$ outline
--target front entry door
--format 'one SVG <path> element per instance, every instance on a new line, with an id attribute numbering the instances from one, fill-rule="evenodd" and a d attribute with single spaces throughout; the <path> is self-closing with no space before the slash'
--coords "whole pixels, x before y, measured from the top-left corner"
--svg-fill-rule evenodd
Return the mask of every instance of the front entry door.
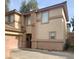
<path id="1" fill-rule="evenodd" d="M 27 48 L 31 48 L 31 37 L 32 35 L 31 34 L 27 34 L 26 38 L 27 36 L 26 41 L 26 46 Z"/>

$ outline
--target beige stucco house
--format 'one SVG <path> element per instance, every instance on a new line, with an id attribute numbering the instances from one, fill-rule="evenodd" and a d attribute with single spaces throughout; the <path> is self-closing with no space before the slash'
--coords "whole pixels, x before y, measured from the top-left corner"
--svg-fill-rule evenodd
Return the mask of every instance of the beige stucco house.
<path id="1" fill-rule="evenodd" d="M 30 11 L 27 13 L 22 13 L 18 12 L 15 10 L 9 11 L 11 12 L 6 13 L 6 22 L 9 26 L 13 28 L 11 31 L 8 27 L 8 30 L 5 30 L 6 37 L 5 38 L 7 43 L 10 39 L 10 42 L 5 44 L 7 45 L 5 46 L 10 46 L 6 48 L 12 47 L 10 48 L 13 49 L 17 47 L 18 48 L 25 48 L 40 49 L 55 50 L 63 50 L 64 48 L 65 42 L 66 44 L 67 34 L 67 23 L 66 23 L 68 19 L 68 15 L 66 2 L 64 2 L 59 4 L 58 4 L 44 8 L 36 10 Z M 12 41 L 12 45 L 11 43 Z"/>

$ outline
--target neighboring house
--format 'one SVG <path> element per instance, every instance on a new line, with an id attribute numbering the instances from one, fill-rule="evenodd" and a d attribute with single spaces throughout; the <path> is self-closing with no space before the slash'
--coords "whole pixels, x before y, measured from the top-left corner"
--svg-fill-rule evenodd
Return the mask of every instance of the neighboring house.
<path id="1" fill-rule="evenodd" d="M 22 43 L 18 41 L 23 38 L 21 38 L 23 34 L 22 32 L 21 34 L 21 31 L 16 29 L 13 27 L 6 24 L 5 25 L 5 40 L 6 38 L 5 42 L 5 46 L 6 56 L 9 57 L 10 55 L 11 50 L 14 49 L 18 48 L 18 45 L 20 49 L 20 43 Z"/>
<path id="2" fill-rule="evenodd" d="M 5 22 L 5 48 L 6 54 L 5 54 L 7 59 L 8 56 L 9 58 L 11 54 L 12 53 L 10 53 L 12 49 L 15 49 L 19 47 L 19 49 L 21 45 L 19 44 L 21 44 L 20 40 L 21 40 L 23 36 L 23 31 L 22 33 L 21 28 L 22 27 L 18 26 L 19 22 L 18 20 L 21 18 L 19 18 L 20 16 L 21 15 L 13 12 L 14 10 L 13 11 L 6 13 L 6 15 L 5 19 L 6 17 Z M 14 19 L 14 17 L 15 17 L 15 18 Z M 15 22 L 15 20 L 16 20 L 16 21 Z"/>
<path id="3" fill-rule="evenodd" d="M 6 42 L 10 40 L 12 40 L 8 43 L 6 43 L 6 45 L 10 44 L 12 45 L 11 46 L 11 48 L 14 49 L 15 47 L 26 48 L 40 49 L 55 50 L 63 50 L 64 48 L 65 42 L 66 44 L 67 34 L 67 25 L 68 15 L 66 2 L 65 2 L 58 4 L 44 8 L 36 10 L 31 11 L 27 13 L 23 13 L 23 14 L 20 13 L 15 10 L 9 11 L 11 12 L 6 13 L 6 22 L 9 26 L 14 28 L 18 30 L 17 31 L 11 31 L 15 29 L 9 30 L 9 28 L 7 33 L 6 31 Z M 16 44 L 12 44 L 11 43 L 11 42 L 14 43 L 16 42 Z M 17 33 L 19 34 L 16 35 L 16 32 Z M 13 34 L 14 32 L 15 32 L 15 34 Z M 20 45 L 17 45 L 18 44 Z"/>

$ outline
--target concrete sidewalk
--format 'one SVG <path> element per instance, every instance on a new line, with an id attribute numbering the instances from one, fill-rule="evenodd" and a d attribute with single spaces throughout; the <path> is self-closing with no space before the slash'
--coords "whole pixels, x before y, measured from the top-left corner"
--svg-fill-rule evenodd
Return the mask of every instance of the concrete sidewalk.
<path id="1" fill-rule="evenodd" d="M 60 52 L 50 51 L 52 52 L 44 50 L 41 51 L 40 50 L 36 50 L 36 53 L 33 49 L 32 51 L 26 50 L 16 50 L 14 51 L 13 51 L 11 55 L 11 59 L 74 59 L 73 56 L 73 54 L 71 52 L 70 54 L 65 52 Z M 43 51 L 43 54 L 42 52 L 42 51 Z M 38 52 L 37 53 L 37 51 L 38 51 Z"/>

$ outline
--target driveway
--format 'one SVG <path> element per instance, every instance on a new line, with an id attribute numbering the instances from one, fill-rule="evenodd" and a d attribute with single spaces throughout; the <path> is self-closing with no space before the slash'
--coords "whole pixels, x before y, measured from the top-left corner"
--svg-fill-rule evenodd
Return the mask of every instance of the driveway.
<path id="1" fill-rule="evenodd" d="M 12 51 L 11 58 L 12 59 L 74 59 L 74 53 L 68 52 L 58 52 L 54 51 L 40 50 L 35 49 L 33 50 L 34 49 L 28 50 L 29 49 L 23 50 L 18 50 L 20 49 Z"/>

